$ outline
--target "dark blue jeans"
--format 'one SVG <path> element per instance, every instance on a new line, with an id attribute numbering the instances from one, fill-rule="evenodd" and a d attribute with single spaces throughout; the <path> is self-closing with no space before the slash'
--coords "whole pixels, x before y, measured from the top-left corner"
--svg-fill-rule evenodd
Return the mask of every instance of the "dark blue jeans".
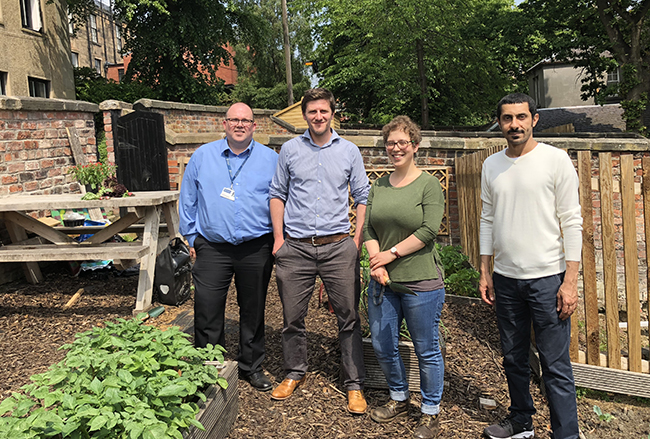
<path id="1" fill-rule="evenodd" d="M 504 359 L 503 363 L 508 383 L 511 402 L 510 410 L 515 421 L 523 424 L 530 421 L 535 411 L 529 388 L 530 373 L 529 364 L 529 351 L 532 320 L 537 348 L 540 356 L 543 378 L 550 407 L 551 425 L 555 439 L 579 439 L 575 387 L 569 353 L 570 337 L 570 319 L 561 320 L 557 309 L 557 294 L 565 273 L 540 278 L 521 280 L 508 278 L 495 273 L 493 278 L 496 297 L 496 312 Z"/>

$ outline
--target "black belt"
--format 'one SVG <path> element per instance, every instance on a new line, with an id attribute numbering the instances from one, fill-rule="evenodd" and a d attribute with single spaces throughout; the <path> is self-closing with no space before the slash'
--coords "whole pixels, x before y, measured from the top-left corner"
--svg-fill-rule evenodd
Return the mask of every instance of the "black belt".
<path id="1" fill-rule="evenodd" d="M 348 237 L 349 237 L 349 233 L 341 233 L 343 234 L 338 234 L 323 236 L 315 236 L 307 238 L 294 238 L 287 235 L 288 239 L 301 242 L 312 244 L 314 246 L 318 246 L 338 242 Z"/>

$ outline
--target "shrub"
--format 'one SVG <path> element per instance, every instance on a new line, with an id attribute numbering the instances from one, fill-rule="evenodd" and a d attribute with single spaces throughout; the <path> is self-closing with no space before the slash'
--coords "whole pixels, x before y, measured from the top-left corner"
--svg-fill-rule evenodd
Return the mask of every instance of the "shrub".
<path id="1" fill-rule="evenodd" d="M 438 244 L 436 244 L 444 270 L 445 280 L 445 288 L 447 293 L 464 296 L 479 297 L 478 289 L 479 273 L 472 266 L 467 255 L 463 254 L 461 246 L 447 246 L 443 247 Z"/>
<path id="2" fill-rule="evenodd" d="M 118 323 L 106 322 L 105 327 L 77 334 L 74 342 L 60 348 L 68 350 L 65 359 L 53 366 L 47 372 L 30 377 L 33 383 L 22 387 L 22 393 L 16 392 L 0 403 L 0 436 L 14 439 L 40 437 L 101 438 L 182 438 L 182 430 L 192 425 L 204 429 L 195 417 L 199 410 L 196 399 L 206 400 L 201 390 L 211 384 L 227 387 L 226 379 L 218 376 L 217 367 L 204 365 L 205 361 L 223 361 L 223 347 L 210 345 L 204 349 L 194 348 L 185 333 L 174 327 L 164 331 L 145 325 L 137 318 L 130 320 L 118 319 Z"/>

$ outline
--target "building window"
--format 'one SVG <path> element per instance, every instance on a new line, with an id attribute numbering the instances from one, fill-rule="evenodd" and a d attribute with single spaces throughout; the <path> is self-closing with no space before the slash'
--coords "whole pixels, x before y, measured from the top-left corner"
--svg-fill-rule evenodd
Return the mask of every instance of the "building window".
<path id="1" fill-rule="evenodd" d="M 99 59 L 95 59 L 94 62 L 94 66 L 97 73 L 101 75 L 101 60 Z"/>
<path id="2" fill-rule="evenodd" d="M 29 77 L 28 77 L 30 96 L 34 97 L 49 98 L 50 90 L 50 81 Z"/>
<path id="3" fill-rule="evenodd" d="M 118 69 L 118 81 L 121 83 L 124 76 L 125 70 L 123 68 L 119 68 L 121 69 Z"/>
<path id="4" fill-rule="evenodd" d="M 75 30 L 73 20 L 72 14 L 69 13 L 68 16 L 68 25 L 69 35 L 71 35 L 71 36 L 75 34 Z"/>
<path id="5" fill-rule="evenodd" d="M 116 45 L 117 50 L 121 55 L 122 47 L 122 36 L 121 27 L 118 23 L 115 27 L 115 31 Z"/>
<path id="6" fill-rule="evenodd" d="M 616 84 L 620 82 L 620 76 L 618 67 L 615 71 L 609 72 L 607 74 L 607 85 L 611 85 Z"/>
<path id="7" fill-rule="evenodd" d="M 5 72 L 1 72 L 0 70 L 0 95 L 6 95 L 7 93 L 6 89 L 7 85 L 7 73 Z"/>
<path id="8" fill-rule="evenodd" d="M 90 27 L 90 33 L 92 42 L 97 43 L 98 43 L 98 39 L 97 24 L 96 16 L 91 14 L 89 17 Z"/>
<path id="9" fill-rule="evenodd" d="M 71 59 L 73 67 L 78 68 L 79 66 L 79 57 L 78 53 L 72 52 L 71 55 Z"/>
<path id="10" fill-rule="evenodd" d="M 39 0 L 20 0 L 21 11 L 22 27 L 25 28 L 40 32 L 42 31 L 42 24 L 40 6 Z"/>

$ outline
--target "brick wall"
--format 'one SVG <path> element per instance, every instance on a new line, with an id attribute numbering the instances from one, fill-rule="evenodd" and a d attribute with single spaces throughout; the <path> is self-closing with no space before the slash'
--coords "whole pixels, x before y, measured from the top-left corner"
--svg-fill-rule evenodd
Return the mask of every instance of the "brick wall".
<path id="1" fill-rule="evenodd" d="M 19 195 L 73 193 L 80 191 L 79 185 L 65 172 L 74 162 L 66 128 L 74 128 L 78 134 L 81 146 L 89 161 L 96 161 L 96 145 L 93 115 L 99 110 L 97 105 L 84 102 L 54 99 L 0 96 L 0 196 L 14 196 Z M 17 264 L 11 263 L 0 264 L 0 284 L 21 278 L 22 273 Z M 3 221 L 0 219 L 0 240 L 4 245 L 11 242 Z M 27 212 L 36 217 L 48 215 L 49 211 Z"/>
<path id="2" fill-rule="evenodd" d="M 79 186 L 66 171 L 74 162 L 66 128 L 76 128 L 82 148 L 89 161 L 96 161 L 96 145 L 93 115 L 98 109 L 97 105 L 84 102 L 52 99 L 18 97 L 0 97 L 0 195 L 25 194 L 49 194 L 79 192 Z"/>

